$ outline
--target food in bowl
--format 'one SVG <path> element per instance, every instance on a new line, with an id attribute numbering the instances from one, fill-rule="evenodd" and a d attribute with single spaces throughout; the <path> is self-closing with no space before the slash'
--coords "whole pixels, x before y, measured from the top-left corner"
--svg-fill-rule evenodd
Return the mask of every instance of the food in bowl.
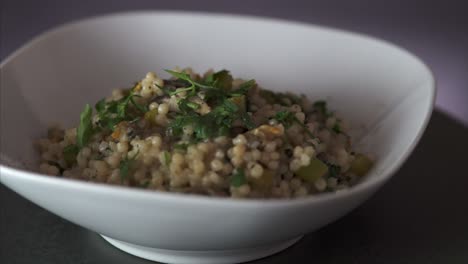
<path id="1" fill-rule="evenodd" d="M 255 198 L 292 198 L 345 189 L 357 183 L 371 168 L 373 162 L 368 156 L 353 150 L 347 124 L 333 112 L 329 110 L 325 101 L 310 102 L 304 95 L 271 91 L 260 87 L 254 80 L 234 79 L 227 70 L 209 71 L 202 76 L 187 68 L 183 70 L 166 70 L 173 78 L 163 80 L 154 73 L 150 72 L 130 89 L 115 89 L 110 97 L 98 101 L 93 109 L 88 105 L 82 110 L 77 128 L 63 129 L 57 126 L 49 128 L 47 137 L 39 140 L 37 145 L 41 155 L 40 172 L 47 174 L 95 182 L 130 186 L 161 191 L 200 194 L 212 196 Z"/>

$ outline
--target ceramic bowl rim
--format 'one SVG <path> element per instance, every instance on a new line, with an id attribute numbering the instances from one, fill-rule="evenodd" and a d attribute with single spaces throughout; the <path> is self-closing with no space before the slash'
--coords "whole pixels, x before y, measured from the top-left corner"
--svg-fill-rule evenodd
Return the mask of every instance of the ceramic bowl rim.
<path id="1" fill-rule="evenodd" d="M 101 20 L 116 19 L 120 17 L 141 16 L 151 15 L 156 16 L 187 16 L 208 17 L 216 19 L 225 19 L 233 21 L 248 20 L 253 22 L 274 23 L 291 26 L 312 28 L 324 32 L 332 32 L 358 38 L 363 41 L 369 41 L 381 44 L 389 48 L 395 49 L 410 59 L 415 60 L 428 73 L 430 94 L 430 104 L 426 110 L 422 125 L 418 129 L 416 136 L 403 154 L 385 169 L 380 177 L 371 177 L 346 190 L 333 193 L 325 193 L 318 195 L 313 195 L 298 199 L 283 199 L 279 198 L 269 199 L 235 199 L 227 197 L 215 197 L 154 191 L 106 184 L 99 184 L 77 180 L 49 176 L 0 164 L 0 177 L 4 172 L 24 180 L 51 185 L 59 185 L 63 188 L 82 189 L 86 192 L 103 193 L 127 198 L 152 200 L 164 202 L 183 203 L 193 205 L 210 205 L 226 207 L 256 207 L 260 206 L 267 207 L 300 206 L 307 204 L 315 204 L 337 199 L 344 199 L 373 188 L 377 188 L 391 178 L 410 156 L 426 129 L 434 107 L 436 92 L 436 82 L 433 72 L 421 59 L 407 50 L 392 43 L 369 35 L 320 25 L 269 17 L 225 13 L 180 11 L 147 11 L 135 10 L 137 11 L 120 12 L 93 16 L 69 22 L 48 30 L 31 39 L 4 59 L 0 64 L 0 69 L 25 51 L 33 47 L 38 43 L 54 35 L 71 30 L 75 27 Z"/>

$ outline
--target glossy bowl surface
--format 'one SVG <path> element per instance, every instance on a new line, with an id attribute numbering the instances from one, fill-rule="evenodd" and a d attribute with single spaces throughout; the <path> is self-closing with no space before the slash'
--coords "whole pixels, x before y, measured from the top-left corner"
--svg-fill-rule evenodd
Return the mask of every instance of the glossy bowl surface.
<path id="1" fill-rule="evenodd" d="M 405 161 L 421 137 L 432 111 L 435 93 L 435 82 L 429 69 L 415 56 L 389 43 L 358 34 L 316 26 L 277 20 L 239 16 L 196 13 L 157 12 L 136 12 L 93 18 L 66 25 L 39 36 L 1 63 L 1 166 L 1 182 L 29 200 L 66 219 L 103 235 L 113 244 L 126 251 L 145 258 L 167 262 L 188 263 L 228 263 L 246 261 L 274 253 L 292 244 L 301 236 L 334 221 L 359 205 L 380 188 Z M 352 135 L 359 149 L 374 154 L 377 160 L 375 167 L 362 183 L 345 191 L 293 200 L 238 200 L 156 192 L 63 179 L 33 173 L 38 158 L 32 146 L 34 140 L 44 135 L 48 125 L 59 121 L 65 126 L 76 125 L 78 114 L 85 103 L 94 103 L 116 87 L 126 87 L 149 71 L 161 71 L 176 66 L 190 66 L 199 71 L 227 68 L 236 76 L 255 79 L 264 87 L 275 90 L 287 90 L 308 95 L 313 100 L 326 98 L 333 109 L 353 126 Z"/>

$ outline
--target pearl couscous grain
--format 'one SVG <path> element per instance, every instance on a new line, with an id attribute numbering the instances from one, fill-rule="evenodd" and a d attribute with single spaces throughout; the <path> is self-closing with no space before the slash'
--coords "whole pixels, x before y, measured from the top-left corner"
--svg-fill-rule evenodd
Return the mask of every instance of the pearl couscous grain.
<path id="1" fill-rule="evenodd" d="M 78 128 L 62 129 L 54 126 L 48 130 L 47 138 L 39 139 L 37 143 L 41 161 L 39 171 L 46 174 L 95 182 L 130 186 L 155 190 L 242 198 L 292 198 L 345 189 L 354 184 L 369 171 L 373 163 L 368 157 L 353 150 L 345 122 L 328 109 L 324 101 L 310 102 L 305 96 L 288 93 L 279 93 L 260 88 L 254 80 L 235 79 L 225 70 L 217 72 L 209 71 L 202 76 L 189 69 L 168 71 L 173 78 L 163 80 L 154 73 L 150 72 L 130 89 L 117 89 L 111 92 L 111 96 L 96 103 L 94 116 L 92 107 L 87 105 L 81 114 Z"/>

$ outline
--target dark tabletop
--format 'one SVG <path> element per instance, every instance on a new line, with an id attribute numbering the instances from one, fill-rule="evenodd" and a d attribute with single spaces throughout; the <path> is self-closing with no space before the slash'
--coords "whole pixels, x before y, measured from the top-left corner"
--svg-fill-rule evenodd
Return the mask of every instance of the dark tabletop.
<path id="1" fill-rule="evenodd" d="M 252 1 L 247 5 L 239 5 L 237 1 L 122 1 L 49 1 L 1 0 L 0 4 L 1 10 L 0 60 L 36 34 L 61 23 L 93 15 L 119 11 L 152 8 L 217 11 L 278 17 L 322 24 L 368 33 L 397 43 L 418 54 L 430 65 L 438 79 L 439 87 L 438 106 L 452 115 L 436 110 L 420 143 L 404 166 L 380 191 L 360 207 L 341 219 L 307 236 L 290 248 L 278 254 L 252 263 L 425 263 L 468 263 L 468 173 L 465 167 L 468 163 L 468 126 L 454 119 L 451 115 L 468 122 L 468 63 L 468 16 L 464 15 L 462 1 L 404 1 L 337 1 Z M 96 234 L 60 218 L 24 199 L 0 184 L 0 263 L 58 263 L 63 264 L 90 263 L 124 263 L 128 264 L 153 263 L 124 253 L 113 247 Z"/>

